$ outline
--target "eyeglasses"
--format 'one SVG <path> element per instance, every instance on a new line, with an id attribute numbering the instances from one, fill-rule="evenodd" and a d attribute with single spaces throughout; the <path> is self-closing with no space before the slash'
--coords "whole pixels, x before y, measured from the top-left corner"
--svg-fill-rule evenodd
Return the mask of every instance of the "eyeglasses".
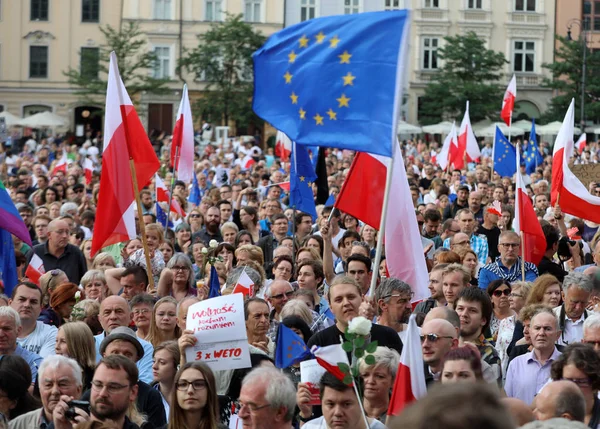
<path id="1" fill-rule="evenodd" d="M 282 293 L 275 295 L 271 296 L 272 299 L 282 299 L 285 295 L 285 297 L 290 298 L 293 296 L 294 292 L 292 291 L 287 291 L 289 292 Z"/>
<path id="2" fill-rule="evenodd" d="M 512 293 L 508 296 L 510 297 L 517 298 L 523 298 L 523 295 L 522 294 Z"/>
<path id="3" fill-rule="evenodd" d="M 177 382 L 176 386 L 177 390 L 184 391 L 188 390 L 189 386 L 192 386 L 193 390 L 197 391 L 205 389 L 207 386 L 207 382 L 204 380 L 195 380 L 191 382 L 190 382 L 186 380 L 181 380 Z"/>
<path id="4" fill-rule="evenodd" d="M 109 393 L 112 394 L 118 393 L 120 391 L 130 386 L 128 385 L 124 385 L 116 383 L 110 383 L 106 384 L 106 385 L 99 381 L 93 380 L 91 384 L 93 389 L 99 392 L 106 388 Z"/>
<path id="5" fill-rule="evenodd" d="M 414 296 L 414 292 L 411 292 L 409 297 L 408 295 L 408 298 L 406 294 L 403 295 L 397 294 L 384 295 L 386 296 L 381 297 L 381 299 L 385 300 L 385 299 L 393 297 L 396 297 L 403 298 L 399 300 L 398 303 L 403 304 L 405 304 L 409 302 Z"/>
<path id="6" fill-rule="evenodd" d="M 591 386 L 591 382 L 590 378 L 564 378 L 563 376 L 563 380 L 571 381 L 571 382 L 575 383 L 578 387 L 582 388 L 583 387 L 589 387 Z"/>
<path id="7" fill-rule="evenodd" d="M 583 340 L 580 342 L 588 344 L 594 347 L 600 347 L 600 341 L 593 341 Z"/>
<path id="8" fill-rule="evenodd" d="M 500 243 L 500 247 L 501 246 L 506 249 L 511 248 L 516 248 L 520 247 L 520 243 Z"/>
<path id="9" fill-rule="evenodd" d="M 493 292 L 493 296 L 498 297 L 502 296 L 502 295 L 506 296 L 510 296 L 511 292 L 511 290 L 510 289 L 498 290 L 498 289 Z"/>
<path id="10" fill-rule="evenodd" d="M 189 217 L 192 218 L 199 218 L 202 216 L 199 214 L 190 214 Z"/>
<path id="11" fill-rule="evenodd" d="M 133 314 L 137 316 L 138 315 L 146 314 L 150 312 L 150 310 L 148 309 L 134 309 L 132 312 Z"/>
<path id="12" fill-rule="evenodd" d="M 453 337 L 449 336 L 440 336 L 436 334 L 428 334 L 424 335 L 420 335 L 420 339 L 422 344 L 425 340 L 427 340 L 431 343 L 435 343 L 436 342 L 440 339 L 442 338 L 453 339 Z"/>
<path id="13" fill-rule="evenodd" d="M 246 403 L 239 401 L 238 402 L 238 408 L 241 412 L 242 407 L 248 407 L 251 413 L 254 413 L 264 408 L 271 406 L 271 404 L 269 403 L 259 406 L 255 404 L 251 403 Z"/>
<path id="14" fill-rule="evenodd" d="M 173 266 L 171 269 L 174 271 L 184 271 L 188 270 L 188 267 L 182 266 Z"/>

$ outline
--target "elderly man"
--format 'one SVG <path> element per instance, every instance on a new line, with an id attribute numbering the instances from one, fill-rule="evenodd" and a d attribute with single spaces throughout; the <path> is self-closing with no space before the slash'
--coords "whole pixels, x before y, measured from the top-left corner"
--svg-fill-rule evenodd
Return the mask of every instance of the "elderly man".
<path id="1" fill-rule="evenodd" d="M 411 302 L 413 294 L 411 287 L 406 283 L 396 278 L 390 277 L 382 280 L 379 286 L 376 290 L 375 299 L 378 309 L 378 318 L 377 323 L 383 326 L 386 326 L 395 330 L 403 341 L 405 341 L 407 324 L 412 311 Z"/>
<path id="2" fill-rule="evenodd" d="M 470 287 L 469 283 L 471 279 L 470 273 L 460 264 L 448 264 L 442 273 L 442 292 L 449 307 L 454 308 L 456 300 L 460 292 L 465 288 Z"/>
<path id="3" fill-rule="evenodd" d="M 124 298 L 117 296 L 109 296 L 102 301 L 100 308 L 99 320 L 104 332 L 95 336 L 96 350 L 96 359 L 100 360 L 100 347 L 103 340 L 117 327 L 128 327 L 131 320 L 131 311 L 127 302 Z M 149 383 L 153 381 L 152 370 L 153 345 L 143 339 L 138 339 L 144 350 L 144 355 L 137 363 L 139 374 L 139 380 Z"/>
<path id="4" fill-rule="evenodd" d="M 271 309 L 269 317 L 271 326 L 268 334 L 272 341 L 275 341 L 275 338 L 279 323 L 281 310 L 288 301 L 292 299 L 294 292 L 294 290 L 290 283 L 284 280 L 273 280 L 267 293 L 267 300 L 270 305 Z"/>
<path id="5" fill-rule="evenodd" d="M 55 408 L 63 395 L 76 399 L 80 398 L 82 391 L 82 370 L 76 361 L 70 358 L 56 355 L 45 358 L 39 369 L 39 385 L 42 408 L 24 414 L 10 421 L 9 429 L 31 429 L 35 428 L 46 429 L 52 421 L 52 415 Z"/>
<path id="6" fill-rule="evenodd" d="M 16 355 L 22 357 L 28 364 L 32 373 L 32 382 L 34 383 L 36 379 L 39 367 L 42 361 L 40 356 L 18 345 L 17 339 L 22 330 L 22 327 L 19 314 L 12 308 L 8 306 L 0 307 L 0 356 L 9 355 Z"/>
<path id="7" fill-rule="evenodd" d="M 460 254 L 464 251 L 470 249 L 470 240 L 468 235 L 462 232 L 458 232 L 453 236 L 449 239 L 449 249 L 455 252 Z"/>
<path id="8" fill-rule="evenodd" d="M 583 338 L 582 342 L 589 344 L 593 346 L 596 353 L 600 355 L 600 314 L 595 313 L 588 316 L 585 320 L 583 327 Z"/>
<path id="9" fill-rule="evenodd" d="M 239 407 L 238 417 L 242 420 L 244 428 L 291 429 L 296 403 L 296 390 L 293 383 L 285 374 L 274 368 L 263 367 L 254 369 L 243 379 L 239 399 Z"/>
<path id="10" fill-rule="evenodd" d="M 535 396 L 549 379 L 551 366 L 560 354 L 555 345 L 560 335 L 558 320 L 554 313 L 548 309 L 542 309 L 532 317 L 530 325 L 530 337 L 533 350 L 512 360 L 508 367 L 505 385 L 506 396 L 519 398 L 526 403 L 531 404 Z"/>
<path id="11" fill-rule="evenodd" d="M 500 234 L 498 248 L 500 256 L 495 262 L 485 265 L 479 270 L 479 288 L 485 290 L 492 280 L 503 279 L 510 282 L 517 281 L 522 279 L 522 267 L 520 255 L 520 238 L 518 234 L 512 231 L 505 231 Z M 537 267 L 533 264 L 528 262 L 524 262 L 525 270 L 525 280 L 532 283 L 538 276 L 538 272 Z"/>
<path id="12" fill-rule="evenodd" d="M 583 338 L 583 324 L 589 313 L 586 309 L 591 294 L 593 290 L 593 284 L 591 279 L 582 273 L 570 273 L 565 277 L 562 287 L 562 293 L 563 305 L 554 308 L 554 312 L 558 318 L 559 322 L 559 330 L 562 331 L 557 344 L 566 345 L 576 342 L 580 342 Z"/>
<path id="13" fill-rule="evenodd" d="M 586 404 L 585 399 L 581 390 L 574 382 L 567 380 L 553 381 L 545 385 L 535 399 L 535 407 L 534 412 L 536 419 L 542 421 L 554 418 L 563 418 L 574 421 L 584 422 L 585 416 Z"/>
<path id="14" fill-rule="evenodd" d="M 456 216 L 461 232 L 467 235 L 469 239 L 469 245 L 477 255 L 478 259 L 481 264 L 487 263 L 489 249 L 486 237 L 479 236 L 474 234 L 474 232 L 477 227 L 477 223 L 472 212 L 468 209 L 462 209 L 457 212 Z M 450 239 L 446 239 L 444 242 L 444 247 L 450 248 Z"/>
<path id="15" fill-rule="evenodd" d="M 81 279 L 87 270 L 87 264 L 84 256 L 81 250 L 77 247 L 69 243 L 70 228 L 65 220 L 55 219 L 48 225 L 48 240 L 44 243 L 39 244 L 33 247 L 27 254 L 27 266 L 35 253 L 39 257 L 43 260 L 44 267 L 47 272 L 57 268 L 64 271 L 71 282 L 79 284 Z"/>
<path id="16" fill-rule="evenodd" d="M 439 381 L 441 374 L 441 369 L 443 358 L 447 352 L 458 346 L 458 340 L 457 331 L 451 323 L 443 319 L 433 319 L 424 323 L 421 329 L 421 345 L 423 356 L 423 360 L 426 366 L 425 376 L 425 380 L 428 385 L 435 381 Z"/>

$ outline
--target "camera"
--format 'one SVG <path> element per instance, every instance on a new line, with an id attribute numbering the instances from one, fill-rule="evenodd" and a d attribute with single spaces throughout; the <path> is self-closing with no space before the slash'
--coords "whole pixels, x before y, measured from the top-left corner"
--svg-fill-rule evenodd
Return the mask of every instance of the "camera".
<path id="1" fill-rule="evenodd" d="M 561 261 L 565 261 L 570 259 L 572 257 L 569 245 L 572 246 L 576 244 L 577 242 L 573 240 L 571 240 L 567 237 L 564 236 L 559 239 L 557 253 Z"/>
<path id="2" fill-rule="evenodd" d="M 72 400 L 67 403 L 69 408 L 66 410 L 65 415 L 66 419 L 70 420 L 74 420 L 78 415 L 75 408 L 80 408 L 85 412 L 89 414 L 90 410 L 90 404 L 88 401 Z"/>

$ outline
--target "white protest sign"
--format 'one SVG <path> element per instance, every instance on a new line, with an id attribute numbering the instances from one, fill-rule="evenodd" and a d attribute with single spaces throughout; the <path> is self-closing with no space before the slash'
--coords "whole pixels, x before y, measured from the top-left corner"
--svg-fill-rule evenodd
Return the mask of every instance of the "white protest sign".
<path id="1" fill-rule="evenodd" d="M 318 364 L 317 359 L 313 359 L 300 362 L 301 378 L 301 383 L 307 383 L 311 396 L 310 405 L 317 405 L 321 404 L 319 387 L 321 378 L 326 371 L 325 368 Z"/>
<path id="2" fill-rule="evenodd" d="M 196 346 L 185 349 L 187 362 L 200 361 L 207 364 L 213 371 L 240 368 L 246 368 L 251 366 L 249 349 L 245 326 L 243 295 L 239 294 L 233 294 L 205 300 L 193 305 L 189 308 L 186 323 L 186 329 L 193 331 L 197 341 Z"/>

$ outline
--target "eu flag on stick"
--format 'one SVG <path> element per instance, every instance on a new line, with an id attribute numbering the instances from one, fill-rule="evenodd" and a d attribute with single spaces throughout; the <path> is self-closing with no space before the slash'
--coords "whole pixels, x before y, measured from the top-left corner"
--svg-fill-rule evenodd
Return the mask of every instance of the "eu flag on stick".
<path id="1" fill-rule="evenodd" d="M 190 194 L 188 198 L 188 201 L 196 206 L 199 206 L 201 201 L 201 194 L 196 174 L 194 172 L 193 176 L 192 187 L 190 191 Z"/>
<path id="2" fill-rule="evenodd" d="M 494 169 L 501 177 L 513 177 L 517 170 L 516 161 L 516 149 L 506 138 L 498 126 L 496 126 L 494 145 L 493 161 Z"/>
<path id="3" fill-rule="evenodd" d="M 535 119 L 532 120 L 532 125 L 529 139 L 529 143 L 523 155 L 524 155 L 526 168 L 526 173 L 529 174 L 534 173 L 537 166 L 543 164 L 544 159 L 539 150 L 535 126 Z"/>
<path id="4" fill-rule="evenodd" d="M 167 215 L 158 202 L 156 202 L 156 217 L 157 223 L 160 223 L 165 228 L 173 228 L 173 224 L 171 220 L 167 217 Z"/>
<path id="5" fill-rule="evenodd" d="M 398 102 L 401 98 L 402 66 L 408 44 L 406 40 L 411 14 L 405 10 L 399 10 L 324 17 L 310 20 L 288 27 L 272 35 L 262 47 L 254 53 L 254 87 L 253 108 L 256 113 L 299 144 L 350 149 L 391 157 L 396 123 Z"/>
<path id="6" fill-rule="evenodd" d="M 302 338 L 289 328 L 282 323 L 280 323 L 278 327 L 275 354 L 275 366 L 278 368 L 283 369 L 301 361 L 310 356 L 311 354 Z"/>
<path id="7" fill-rule="evenodd" d="M 216 297 L 221 296 L 221 288 L 217 271 L 213 264 L 212 266 L 211 264 L 210 276 L 209 289 L 209 298 L 213 298 Z"/>
<path id="8" fill-rule="evenodd" d="M 317 177 L 313 169 L 307 149 L 305 147 L 298 145 L 294 142 L 291 158 L 290 175 L 290 192 L 289 197 L 290 207 L 311 215 L 314 221 L 317 216 L 313 193 L 312 184 Z"/>

